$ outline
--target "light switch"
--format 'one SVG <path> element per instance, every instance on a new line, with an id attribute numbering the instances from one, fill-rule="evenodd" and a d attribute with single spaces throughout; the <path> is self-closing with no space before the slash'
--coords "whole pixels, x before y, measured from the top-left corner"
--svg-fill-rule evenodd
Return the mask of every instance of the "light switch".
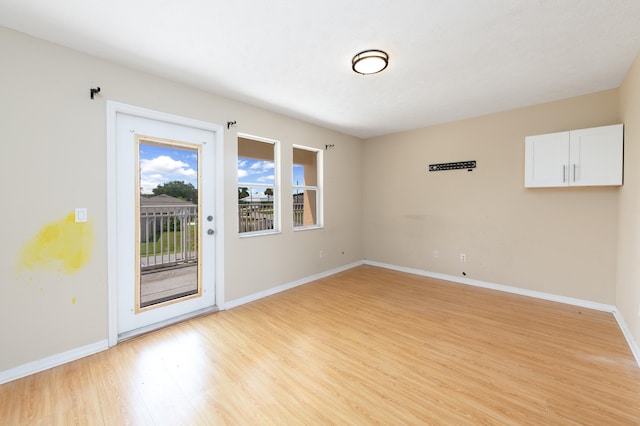
<path id="1" fill-rule="evenodd" d="M 75 222 L 78 223 L 83 222 L 87 222 L 87 216 L 88 216 L 87 212 L 87 208 L 76 208 L 75 211 Z"/>

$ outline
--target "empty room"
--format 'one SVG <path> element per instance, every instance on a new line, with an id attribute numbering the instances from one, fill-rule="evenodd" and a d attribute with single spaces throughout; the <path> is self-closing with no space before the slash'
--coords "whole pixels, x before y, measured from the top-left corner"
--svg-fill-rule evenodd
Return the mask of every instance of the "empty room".
<path id="1" fill-rule="evenodd" d="M 261 2 L 114 0 L 107 2 L 87 1 L 1 0 L 0 5 L 0 115 L 3 236 L 0 263 L 0 425 L 254 425 L 379 424 L 640 425 L 640 207 L 640 87 L 640 1 L 521 0 Z"/>

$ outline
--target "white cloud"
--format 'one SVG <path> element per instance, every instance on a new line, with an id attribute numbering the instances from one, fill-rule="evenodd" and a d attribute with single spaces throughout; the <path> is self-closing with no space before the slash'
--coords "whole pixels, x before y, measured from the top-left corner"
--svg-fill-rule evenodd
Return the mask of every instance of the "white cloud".
<path id="1" fill-rule="evenodd" d="M 261 172 L 272 169 L 274 168 L 274 164 L 273 162 L 261 161 L 257 161 L 251 165 L 250 168 L 252 170 L 257 170 Z"/>
<path id="2" fill-rule="evenodd" d="M 238 162 L 238 181 L 248 177 L 251 178 L 245 179 L 245 183 L 250 182 L 258 183 L 271 182 L 275 179 L 273 174 L 274 164 L 273 162 L 259 160 L 239 159 Z"/>
<path id="3" fill-rule="evenodd" d="M 153 174 L 147 175 L 141 174 L 140 185 L 141 189 L 141 193 L 146 194 L 151 194 L 153 189 L 154 189 L 159 185 L 168 182 L 162 174 Z"/>
<path id="4" fill-rule="evenodd" d="M 189 167 L 189 164 L 181 161 L 172 159 L 171 157 L 162 155 L 152 159 L 144 159 L 140 160 L 141 173 L 145 175 L 148 174 L 160 173 L 164 175 L 191 177 L 197 175 L 196 171 Z"/>
<path id="5" fill-rule="evenodd" d="M 170 156 L 163 155 L 150 159 L 140 159 L 140 185 L 142 193 L 149 194 L 159 185 L 175 180 L 184 180 L 197 186 L 197 172 L 186 163 L 182 161 L 172 159 Z"/>
<path id="6" fill-rule="evenodd" d="M 154 189 L 160 184 L 163 182 L 153 181 L 141 179 L 140 185 L 141 193 L 144 194 L 152 194 Z"/>
<path id="7" fill-rule="evenodd" d="M 257 183 L 258 182 L 274 181 L 275 178 L 274 175 L 270 175 L 266 176 L 262 176 L 257 179 Z"/>

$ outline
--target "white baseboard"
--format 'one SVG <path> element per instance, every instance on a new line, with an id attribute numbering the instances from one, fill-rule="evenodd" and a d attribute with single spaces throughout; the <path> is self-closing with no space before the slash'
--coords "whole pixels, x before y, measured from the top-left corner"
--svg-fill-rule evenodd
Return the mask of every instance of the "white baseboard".
<path id="1" fill-rule="evenodd" d="M 223 309 L 231 309 L 238 306 L 255 301 L 274 294 L 294 288 L 298 286 L 306 284 L 316 280 L 321 279 L 352 268 L 362 265 L 364 261 L 359 261 L 341 267 L 303 278 L 290 283 L 285 284 L 243 297 L 225 303 Z"/>
<path id="2" fill-rule="evenodd" d="M 365 264 L 438 279 L 479 287 L 568 304 L 612 313 L 617 321 L 622 332 L 636 361 L 640 368 L 640 349 L 624 319 L 615 306 L 579 299 L 502 285 L 410 268 L 397 266 L 368 260 L 364 260 L 317 274 L 225 303 L 221 309 L 230 309 L 302 285 L 324 278 L 349 269 Z M 104 350 L 108 349 L 108 338 L 98 342 L 61 353 L 0 372 L 0 385 L 8 382 L 91 355 Z"/>
<path id="3" fill-rule="evenodd" d="M 365 260 L 364 264 L 370 265 L 433 278 L 479 287 L 505 292 L 541 299 L 562 303 L 578 306 L 591 309 L 613 313 L 616 309 L 615 306 L 596 302 L 542 292 L 530 290 L 504 285 L 497 284 L 466 278 L 416 269 L 403 267 L 372 261 Z"/>
<path id="4" fill-rule="evenodd" d="M 0 385 L 36 373 L 82 358 L 91 355 L 109 348 L 108 338 L 98 342 L 61 353 L 39 360 L 27 363 L 17 367 L 4 371 L 0 371 Z M 266 297 L 270 295 L 296 287 L 355 267 L 363 264 L 363 261 L 359 261 L 292 282 L 287 284 L 276 287 L 226 303 L 222 309 L 228 309 Z"/>
<path id="5" fill-rule="evenodd" d="M 626 340 L 631 351 L 634 356 L 639 367 L 640 367 L 640 347 L 635 340 L 631 331 L 619 310 L 616 308 L 613 313 Z"/>
<path id="6" fill-rule="evenodd" d="M 467 278 L 463 278 L 439 273 L 387 264 L 373 261 L 366 260 L 362 263 L 369 265 L 423 276 L 468 285 L 510 293 L 567 304 L 612 313 L 617 322 L 638 365 L 640 368 L 640 348 L 634 338 L 623 317 L 615 306 L 586 300 L 557 295 L 553 294 L 486 282 Z"/>
<path id="7" fill-rule="evenodd" d="M 24 364 L 14 368 L 0 372 L 0 385 L 20 378 L 46 370 L 99 352 L 108 349 L 108 340 L 105 339 L 98 342 L 64 352 L 42 359 Z"/>

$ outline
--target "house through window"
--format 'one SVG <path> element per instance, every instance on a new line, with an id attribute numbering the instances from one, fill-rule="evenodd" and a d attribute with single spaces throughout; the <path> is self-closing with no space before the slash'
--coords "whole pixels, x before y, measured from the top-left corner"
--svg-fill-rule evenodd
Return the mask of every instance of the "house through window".
<path id="1" fill-rule="evenodd" d="M 321 191 L 321 151 L 299 146 L 293 146 L 293 218 L 294 228 L 318 227 L 322 226 Z"/>
<path id="2" fill-rule="evenodd" d="M 237 162 L 238 176 L 238 207 L 239 229 L 240 234 L 275 232 L 279 231 L 278 195 L 277 178 L 278 169 L 276 164 L 278 143 L 270 140 L 238 135 L 238 158 Z"/>

